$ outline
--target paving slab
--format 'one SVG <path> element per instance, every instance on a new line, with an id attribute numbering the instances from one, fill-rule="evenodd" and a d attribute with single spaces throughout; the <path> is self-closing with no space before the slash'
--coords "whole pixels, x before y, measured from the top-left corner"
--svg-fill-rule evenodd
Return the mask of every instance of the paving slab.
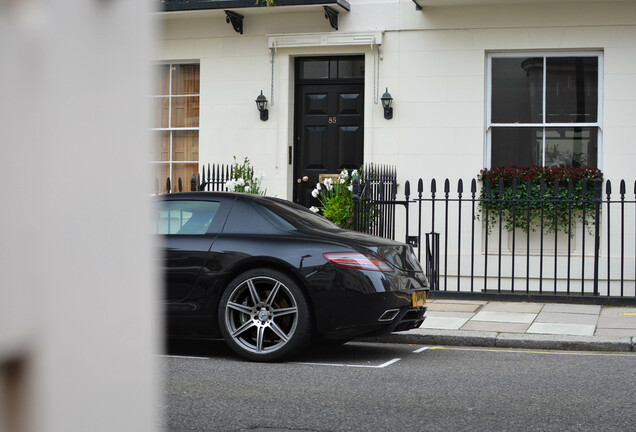
<path id="1" fill-rule="evenodd" d="M 484 305 L 488 303 L 488 301 L 476 300 L 463 300 L 441 299 L 431 299 L 427 302 L 434 303 L 438 303 L 459 304 Z"/>
<path id="2" fill-rule="evenodd" d="M 543 303 L 515 302 L 491 302 L 480 309 L 483 311 L 514 312 L 527 313 L 538 313 L 544 307 Z"/>
<path id="3" fill-rule="evenodd" d="M 600 316 L 598 320 L 597 327 L 600 328 L 615 328 L 636 329 L 636 316 Z"/>
<path id="4" fill-rule="evenodd" d="M 516 334 L 502 333 L 497 336 L 495 343 L 495 347 L 510 348 L 541 349 L 570 350 L 585 351 L 602 351 L 625 352 L 633 351 L 633 344 L 629 337 L 619 337 L 603 338 L 591 336 L 586 337 L 582 336 L 552 335 Z"/>
<path id="5" fill-rule="evenodd" d="M 456 318 L 469 319 L 476 314 L 469 312 L 462 312 L 440 311 L 431 311 L 427 310 L 425 314 L 426 317 L 441 317 Z"/>
<path id="6" fill-rule="evenodd" d="M 594 336 L 595 325 L 575 324 L 567 324 L 561 323 L 557 324 L 551 323 L 538 323 L 536 322 L 531 325 L 527 331 L 527 333 L 539 334 L 562 335 L 589 336 Z"/>
<path id="7" fill-rule="evenodd" d="M 588 314 L 599 314 L 601 310 L 601 305 L 589 305 L 567 304 L 545 304 L 541 312 L 565 313 Z"/>
<path id="8" fill-rule="evenodd" d="M 512 333 L 525 333 L 529 327 L 529 324 L 519 323 L 509 323 L 495 322 L 479 321 L 469 320 L 465 325 L 461 327 L 462 331 L 466 330 L 477 331 L 490 331 Z"/>
<path id="9" fill-rule="evenodd" d="M 578 324 L 596 325 L 599 318 L 598 315 L 590 314 L 562 313 L 558 313 L 546 312 L 542 311 L 542 312 L 538 314 L 534 322 L 537 323 L 555 323 Z"/>
<path id="10" fill-rule="evenodd" d="M 636 308 L 630 307 L 607 307 L 601 309 L 600 315 L 603 317 L 610 316 L 633 316 L 631 315 L 623 315 L 628 314 L 636 313 Z M 632 317 L 636 318 L 636 316 Z"/>
<path id="11" fill-rule="evenodd" d="M 510 323 L 532 323 L 536 317 L 535 313 L 508 312 L 490 311 L 486 311 L 482 310 L 475 315 L 471 320 L 478 321 L 505 322 Z"/>
<path id="12" fill-rule="evenodd" d="M 465 312 L 475 312 L 480 309 L 483 305 L 475 304 L 464 304 L 436 302 L 428 305 L 428 311 L 442 311 Z"/>
<path id="13" fill-rule="evenodd" d="M 457 330 L 463 326 L 468 320 L 468 318 L 444 317 L 428 316 L 419 328 L 426 329 L 438 329 Z"/>
<path id="14" fill-rule="evenodd" d="M 597 328 L 595 332 L 595 336 L 612 337 L 614 336 L 619 337 L 629 337 L 636 338 L 636 329 L 621 329 L 601 328 Z"/>

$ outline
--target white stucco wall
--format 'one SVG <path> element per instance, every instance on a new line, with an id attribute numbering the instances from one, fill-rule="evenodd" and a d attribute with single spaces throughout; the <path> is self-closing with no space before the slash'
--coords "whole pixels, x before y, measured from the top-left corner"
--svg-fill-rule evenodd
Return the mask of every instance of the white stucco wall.
<path id="1" fill-rule="evenodd" d="M 383 120 L 381 107 L 374 104 L 373 59 L 371 46 L 319 46 L 276 49 L 274 63 L 274 94 L 270 91 L 272 71 L 267 35 L 298 33 L 335 33 L 318 9 L 297 9 L 292 14 L 283 7 L 266 10 L 245 10 L 244 35 L 238 35 L 226 21 L 222 11 L 178 14 L 157 14 L 163 33 L 156 61 L 192 60 L 201 62 L 200 162 L 230 162 L 233 155 L 250 157 L 257 169 L 266 171 L 268 191 L 279 196 L 291 198 L 291 168 L 287 163 L 287 146 L 292 145 L 293 117 L 293 59 L 298 56 L 333 54 L 363 54 L 367 57 L 365 105 L 365 161 L 397 165 L 400 179 L 435 178 L 473 178 L 485 164 L 486 56 L 488 52 L 507 51 L 593 50 L 603 53 L 604 80 L 602 92 L 603 126 L 602 168 L 609 179 L 633 177 L 630 166 L 636 152 L 632 143 L 636 128 L 636 2 L 573 2 L 463 5 L 449 7 L 431 6 L 417 12 L 412 1 L 373 1 L 351 0 L 351 12 L 340 14 L 338 34 L 383 30 L 382 56 L 378 82 L 381 89 L 388 87 L 394 99 L 394 119 Z M 254 101 L 261 89 L 271 103 L 269 122 L 260 122 Z"/>
<path id="2" fill-rule="evenodd" d="M 293 146 L 294 58 L 302 56 L 364 54 L 366 59 L 364 161 L 397 166 L 400 184 L 411 179 L 413 190 L 418 179 L 423 177 L 426 191 L 432 178 L 438 179 L 438 191 L 442 190 L 444 178 L 450 178 L 453 192 L 459 178 L 464 178 L 464 190 L 469 190 L 469 183 L 486 164 L 486 79 L 487 55 L 491 52 L 597 52 L 602 54 L 601 123 L 602 142 L 599 161 L 606 178 L 614 181 L 625 178 L 630 191 L 635 177 L 633 165 L 636 160 L 636 46 L 636 2 L 590 1 L 585 2 L 553 1 L 490 2 L 474 0 L 443 2 L 433 0 L 420 12 L 410 0 L 351 0 L 351 12 L 339 14 L 339 31 L 331 29 L 320 8 L 244 9 L 244 35 L 236 34 L 221 11 L 179 14 L 157 14 L 162 29 L 157 62 L 191 60 L 201 62 L 200 161 L 228 163 L 233 155 L 250 157 L 257 169 L 267 172 L 265 184 L 270 194 L 292 199 L 292 165 L 287 164 L 287 146 Z M 381 105 L 375 105 L 374 58 L 371 45 L 335 45 L 320 43 L 313 46 L 278 47 L 274 52 L 273 93 L 271 55 L 267 45 L 274 35 L 338 34 L 369 33 L 382 32 L 381 57 L 377 82 L 380 95 L 387 86 L 393 98 L 394 114 L 393 120 L 384 120 Z M 260 122 L 254 101 L 261 89 L 273 104 L 268 122 Z M 466 267 L 471 246 L 465 233 L 462 246 L 458 248 L 453 238 L 448 262 L 456 262 L 459 249 Z M 483 231 L 476 236 L 476 250 L 479 255 L 485 248 Z M 633 238 L 633 226 L 627 225 L 626 237 Z M 405 226 L 398 225 L 398 238 L 403 238 Z"/>

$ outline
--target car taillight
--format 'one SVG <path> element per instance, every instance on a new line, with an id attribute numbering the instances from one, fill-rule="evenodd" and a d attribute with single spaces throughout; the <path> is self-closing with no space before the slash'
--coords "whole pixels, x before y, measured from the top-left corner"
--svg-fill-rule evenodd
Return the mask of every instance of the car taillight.
<path id="1" fill-rule="evenodd" d="M 336 252 L 332 253 L 326 253 L 322 255 L 326 260 L 336 265 L 341 267 L 384 272 L 391 272 L 392 270 L 391 266 L 381 259 L 370 254 L 366 254 L 355 252 Z"/>

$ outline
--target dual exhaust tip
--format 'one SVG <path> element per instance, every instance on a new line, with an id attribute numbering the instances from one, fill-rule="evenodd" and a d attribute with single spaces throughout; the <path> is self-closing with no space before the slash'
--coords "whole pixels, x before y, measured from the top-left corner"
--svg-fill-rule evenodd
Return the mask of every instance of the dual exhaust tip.
<path id="1" fill-rule="evenodd" d="M 389 322 L 394 320 L 395 318 L 399 313 L 399 309 L 391 309 L 387 310 L 382 314 L 378 320 L 378 322 Z"/>

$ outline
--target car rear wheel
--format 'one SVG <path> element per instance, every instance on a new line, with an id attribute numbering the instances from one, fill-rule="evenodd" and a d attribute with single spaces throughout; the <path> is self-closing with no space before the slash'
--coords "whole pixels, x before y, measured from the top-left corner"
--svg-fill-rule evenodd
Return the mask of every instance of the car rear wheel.
<path id="1" fill-rule="evenodd" d="M 248 271 L 233 280 L 223 294 L 219 306 L 219 322 L 221 331 L 226 342 L 231 349 L 244 358 L 255 361 L 275 361 L 297 353 L 311 341 L 311 328 L 309 308 L 303 293 L 294 281 L 285 274 L 271 269 L 262 268 Z"/>

